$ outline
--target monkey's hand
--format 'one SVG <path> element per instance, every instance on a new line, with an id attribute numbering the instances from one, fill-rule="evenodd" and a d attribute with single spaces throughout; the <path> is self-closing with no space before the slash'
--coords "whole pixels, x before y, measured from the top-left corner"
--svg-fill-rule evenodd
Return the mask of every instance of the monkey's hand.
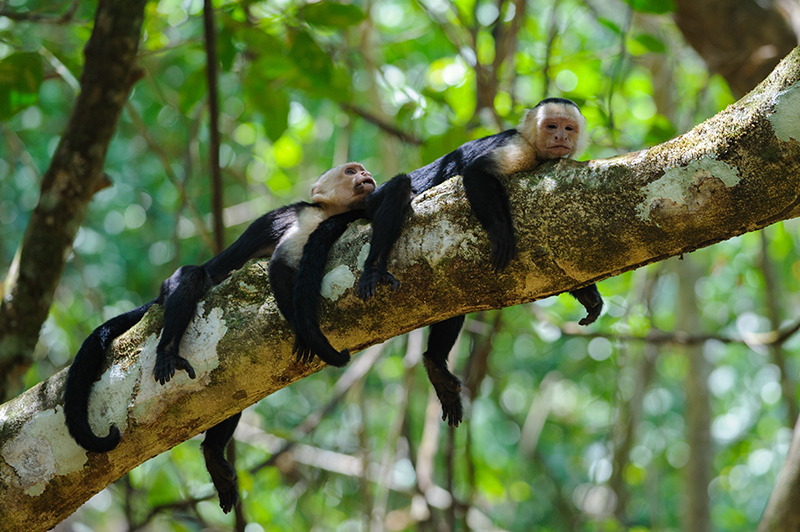
<path id="1" fill-rule="evenodd" d="M 366 301 L 373 297 L 380 282 L 384 282 L 389 284 L 392 291 L 396 291 L 400 287 L 400 282 L 386 269 L 374 266 L 366 266 L 361 276 L 357 288 L 357 293 L 362 300 Z"/>
<path id="2" fill-rule="evenodd" d="M 296 361 L 299 363 L 309 364 L 313 361 L 315 354 L 305 342 L 297 335 L 295 335 L 295 339 L 292 351 L 292 353 L 296 355 Z"/>
<path id="3" fill-rule="evenodd" d="M 220 451 L 219 455 L 203 446 L 203 450 L 207 468 L 219 497 L 220 506 L 225 514 L 229 513 L 234 506 L 238 506 L 239 502 L 238 487 L 238 479 L 237 474 L 233 466 L 225 460 Z"/>
<path id="4" fill-rule="evenodd" d="M 583 305 L 587 312 L 587 316 L 580 320 L 578 324 L 585 326 L 594 322 L 600 316 L 603 306 L 603 300 L 595 284 L 591 285 L 569 293 L 574 297 Z"/>
<path id="5" fill-rule="evenodd" d="M 176 370 L 185 370 L 191 379 L 195 379 L 196 375 L 195 371 L 186 359 L 175 354 L 161 353 L 157 353 L 156 361 L 154 369 L 154 379 L 162 385 L 171 380 L 174 375 Z"/>
<path id="6" fill-rule="evenodd" d="M 494 230 L 489 232 L 491 247 L 490 257 L 493 268 L 495 272 L 499 272 L 505 269 L 508 265 L 517 255 L 516 241 L 513 230 L 503 229 L 501 230 Z"/>
<path id="7" fill-rule="evenodd" d="M 461 385 L 460 380 L 456 377 L 445 367 L 436 365 L 429 358 L 423 357 L 424 363 L 430 381 L 434 388 L 442 406 L 442 420 L 447 422 L 450 427 L 457 427 L 462 419 L 463 409 L 460 397 Z"/>

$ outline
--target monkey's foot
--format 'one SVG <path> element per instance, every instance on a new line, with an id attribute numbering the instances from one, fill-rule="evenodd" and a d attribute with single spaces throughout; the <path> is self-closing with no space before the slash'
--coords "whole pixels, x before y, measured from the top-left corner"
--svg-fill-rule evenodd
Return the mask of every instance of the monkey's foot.
<path id="1" fill-rule="evenodd" d="M 196 375 L 195 371 L 186 359 L 177 355 L 157 352 L 156 363 L 153 371 L 155 380 L 162 385 L 170 381 L 174 375 L 176 370 L 185 370 L 191 379 L 195 379 Z"/>
<path id="2" fill-rule="evenodd" d="M 494 236 L 490 235 L 490 239 L 492 243 L 492 248 L 490 254 L 491 263 L 494 271 L 499 272 L 505 269 L 513 259 L 517 257 L 517 252 L 515 238 L 513 234 L 499 234 Z"/>
<path id="3" fill-rule="evenodd" d="M 460 380 L 451 373 L 445 367 L 437 365 L 428 358 L 424 358 L 424 362 L 428 375 L 430 381 L 433 386 L 442 406 L 442 420 L 447 422 L 450 427 L 457 427 L 462 420 L 463 410 L 462 404 L 460 396 L 461 386 Z"/>
<path id="4" fill-rule="evenodd" d="M 357 293 L 362 300 L 366 301 L 374 296 L 379 283 L 383 282 L 389 284 L 392 291 L 398 290 L 400 282 L 386 269 L 373 266 L 371 267 L 366 267 L 359 280 L 357 288 Z"/>
<path id="5" fill-rule="evenodd" d="M 591 324 L 600 316 L 603 306 L 603 300 L 595 284 L 590 285 L 570 293 L 583 305 L 588 315 L 580 320 L 578 324 L 585 326 Z"/>
<path id="6" fill-rule="evenodd" d="M 206 466 L 219 497 L 220 506 L 224 513 L 229 513 L 234 506 L 238 506 L 239 502 L 238 485 L 238 477 L 235 470 L 231 464 L 225 460 L 221 450 L 217 450 L 203 446 L 203 450 Z"/>

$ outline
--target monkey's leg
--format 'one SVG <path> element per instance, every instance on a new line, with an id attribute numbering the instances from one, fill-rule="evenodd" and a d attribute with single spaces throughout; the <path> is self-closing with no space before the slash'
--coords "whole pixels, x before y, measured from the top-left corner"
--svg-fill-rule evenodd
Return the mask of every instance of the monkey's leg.
<path id="1" fill-rule="evenodd" d="M 405 212 L 411 201 L 411 180 L 406 174 L 399 174 L 383 185 L 381 189 L 373 194 L 374 198 L 369 198 L 368 203 L 376 207 L 371 217 L 373 232 L 370 244 L 370 251 L 365 261 L 364 268 L 357 287 L 357 294 L 365 301 L 374 296 L 379 282 L 389 283 L 392 290 L 396 290 L 400 284 L 387 268 L 388 256 L 400 234 Z"/>
<path id="2" fill-rule="evenodd" d="M 587 312 L 587 316 L 579 321 L 579 325 L 588 325 L 594 322 L 599 316 L 603 307 L 603 300 L 595 283 L 591 285 L 569 293 L 574 297 L 583 305 Z"/>
<path id="3" fill-rule="evenodd" d="M 448 425 L 456 427 L 462 419 L 463 410 L 460 395 L 461 383 L 447 368 L 448 355 L 454 344 L 462 327 L 465 317 L 460 316 L 430 325 L 427 350 L 423 355 L 425 368 L 442 406 L 442 419 L 448 422 Z"/>
<path id="4" fill-rule="evenodd" d="M 510 262 L 517 255 L 516 242 L 509 200 L 505 188 L 493 173 L 494 163 L 490 156 L 484 156 L 477 159 L 463 170 L 463 183 L 466 195 L 472 210 L 476 217 L 488 234 L 491 245 L 490 257 L 493 269 L 498 272 L 506 268 Z"/>
<path id="5" fill-rule="evenodd" d="M 238 413 L 233 416 L 212 427 L 206 431 L 206 435 L 202 445 L 206 466 L 219 497 L 221 507 L 224 513 L 230 512 L 233 507 L 238 505 L 239 501 L 238 488 L 238 478 L 234 467 L 226 460 L 224 455 L 225 449 L 232 436 L 242 414 Z"/>
<path id="6" fill-rule="evenodd" d="M 296 355 L 296 362 L 311 363 L 315 355 L 306 345 L 297 334 L 297 325 L 294 304 L 294 290 L 296 286 L 296 270 L 281 260 L 273 258 L 270 262 L 268 271 L 271 288 L 280 312 L 288 322 L 295 337 L 293 351 Z"/>
<path id="7" fill-rule="evenodd" d="M 154 371 L 155 380 L 163 385 L 170 380 L 177 370 L 186 370 L 190 378 L 195 379 L 195 371 L 186 359 L 179 355 L 179 345 L 184 334 L 195 314 L 196 307 L 199 300 L 213 284 L 206 270 L 197 266 L 183 266 L 162 284 L 159 301 L 164 307 L 164 324 L 161 339 L 157 347 L 157 353 Z"/>

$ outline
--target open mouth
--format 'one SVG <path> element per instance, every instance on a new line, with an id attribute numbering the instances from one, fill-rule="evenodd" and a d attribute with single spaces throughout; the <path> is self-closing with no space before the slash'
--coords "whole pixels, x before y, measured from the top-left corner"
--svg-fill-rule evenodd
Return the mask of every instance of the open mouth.
<path id="1" fill-rule="evenodd" d="M 371 191 L 376 188 L 376 184 L 375 180 L 371 177 L 364 177 L 356 182 L 355 186 L 356 190 L 360 190 L 364 189 L 367 185 L 371 186 Z"/>

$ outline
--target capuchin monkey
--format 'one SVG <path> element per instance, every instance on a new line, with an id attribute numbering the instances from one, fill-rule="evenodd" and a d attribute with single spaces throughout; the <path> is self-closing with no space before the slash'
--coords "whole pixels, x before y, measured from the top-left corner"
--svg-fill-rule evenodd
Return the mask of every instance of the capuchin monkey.
<path id="1" fill-rule="evenodd" d="M 164 311 L 163 331 L 157 349 L 153 378 L 163 385 L 173 377 L 176 370 L 185 370 L 191 379 L 197 375 L 188 360 L 179 354 L 180 342 L 196 312 L 197 303 L 209 288 L 221 282 L 251 259 L 271 257 L 268 269 L 270 283 L 280 311 L 295 332 L 296 326 L 292 292 L 303 247 L 310 233 L 324 220 L 328 220 L 324 233 L 335 241 L 351 221 L 364 216 L 365 199 L 376 189 L 376 182 L 362 164 L 350 162 L 326 171 L 312 187 L 311 203 L 299 202 L 270 211 L 253 222 L 235 242 L 221 253 L 200 266 L 183 266 L 162 283 L 159 296 L 151 302 L 111 319 L 94 330 L 81 346 L 69 371 L 65 388 L 64 411 L 69 432 L 79 445 L 92 452 L 108 452 L 117 446 L 121 438 L 119 428 L 111 425 L 108 436 L 98 437 L 93 433 L 88 421 L 88 402 L 93 383 L 98 377 L 105 362 L 105 353 L 112 341 L 138 323 L 153 304 L 163 305 Z M 239 501 L 236 471 L 224 456 L 224 451 L 239 421 L 239 413 L 207 430 L 202 446 L 206 465 L 219 496 L 221 509 L 227 514 Z M 296 342 L 294 351 L 301 353 L 308 351 Z"/>
<path id="2" fill-rule="evenodd" d="M 387 269 L 388 255 L 399 236 L 404 217 L 413 197 L 457 175 L 461 175 L 467 198 L 474 214 L 488 234 L 491 245 L 490 260 L 494 271 L 502 271 L 518 254 L 508 195 L 498 177 L 535 169 L 546 160 L 575 157 L 587 144 L 584 117 L 575 103 L 564 98 L 548 98 L 527 111 L 517 127 L 491 136 L 471 141 L 429 164 L 408 174 L 400 174 L 380 186 L 368 199 L 365 212 L 373 227 L 369 253 L 357 287 L 357 294 L 365 301 L 374 295 L 379 282 L 387 282 L 394 291 L 400 284 Z M 325 261 L 318 258 L 322 248 L 327 252 L 333 243 L 327 235 L 326 221 L 309 238 L 306 249 L 314 252 L 314 257 L 302 257 L 297 277 L 297 288 L 294 295 L 299 343 L 305 350 L 304 359 L 313 358 L 314 353 L 324 360 L 348 359 L 349 351 L 336 352 L 319 328 L 317 308 Z M 447 358 L 464 323 L 464 316 L 457 316 L 432 325 L 424 358 L 425 367 L 442 405 L 444 419 L 451 426 L 457 426 L 462 418 L 459 380 L 447 369 Z M 594 322 L 601 313 L 603 300 L 595 284 L 570 292 L 586 309 L 588 315 L 578 322 L 583 326 Z"/>

